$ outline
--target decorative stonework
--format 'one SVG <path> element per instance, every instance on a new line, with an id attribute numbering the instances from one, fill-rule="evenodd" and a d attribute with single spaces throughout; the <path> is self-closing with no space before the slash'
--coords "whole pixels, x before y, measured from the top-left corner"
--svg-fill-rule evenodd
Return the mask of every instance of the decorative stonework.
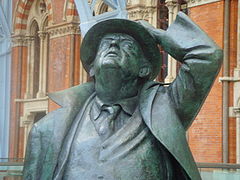
<path id="1" fill-rule="evenodd" d="M 179 4 L 177 0 L 166 0 L 165 2 L 168 9 L 168 19 L 169 27 L 172 24 L 176 17 L 179 10 Z M 166 79 L 165 77 L 165 82 L 167 83 L 171 83 L 176 78 L 177 74 L 177 62 L 173 57 L 169 56 L 168 57 L 168 73 Z"/>
<path id="2" fill-rule="evenodd" d="M 54 25 L 47 28 L 48 31 L 50 35 L 50 39 L 64 36 L 72 34 L 80 34 L 80 30 L 79 25 L 78 23 L 64 23 L 62 24 Z"/>
<path id="3" fill-rule="evenodd" d="M 188 6 L 188 7 L 192 7 L 201 5 L 211 3 L 221 1 L 219 0 L 187 0 Z"/>
<path id="4" fill-rule="evenodd" d="M 154 7 L 140 7 L 142 6 L 135 8 L 128 8 L 128 18 L 132 20 L 138 20 L 143 19 L 149 21 L 149 19 L 154 12 L 156 12 L 156 8 Z"/>
<path id="5" fill-rule="evenodd" d="M 63 13 L 64 11 L 63 16 L 63 20 L 69 22 L 80 22 L 78 14 L 74 1 L 70 0 L 66 0 L 65 3 Z"/>
<path id="6" fill-rule="evenodd" d="M 40 12 L 43 15 L 47 13 L 48 14 L 49 14 L 48 18 L 50 25 L 52 22 L 52 8 L 51 1 L 49 0 L 34 1 L 32 0 L 19 0 L 16 6 L 14 11 L 13 22 L 13 30 L 15 33 L 19 33 L 26 29 L 27 28 L 28 18 L 31 10 L 36 12 L 34 13 L 37 14 Z M 34 8 L 30 8 L 33 6 L 34 6 Z"/>
<path id="7" fill-rule="evenodd" d="M 235 113 L 237 118 L 240 118 L 240 107 L 236 107 L 234 108 L 233 109 L 234 113 Z"/>
<path id="8" fill-rule="evenodd" d="M 13 35 L 12 38 L 12 47 L 23 46 L 27 46 L 28 44 L 28 37 L 27 36 L 17 35 L 18 36 Z"/>

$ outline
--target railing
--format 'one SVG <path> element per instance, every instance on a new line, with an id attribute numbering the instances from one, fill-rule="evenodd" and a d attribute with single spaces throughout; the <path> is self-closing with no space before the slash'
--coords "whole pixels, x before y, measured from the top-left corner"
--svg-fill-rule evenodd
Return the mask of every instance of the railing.
<path id="1" fill-rule="evenodd" d="M 25 159 L 13 158 L 0 158 L 0 180 L 22 180 L 23 160 Z"/>
<path id="2" fill-rule="evenodd" d="M 221 163 L 197 163 L 201 176 L 203 180 L 240 180 L 240 164 Z"/>
<path id="3" fill-rule="evenodd" d="M 240 164 L 220 163 L 197 163 L 202 179 L 203 180 L 240 180 Z M 6 179 L 9 180 L 21 180 L 23 167 L 23 159 L 0 159 L 0 180 Z M 7 161 L 7 160 L 12 160 L 8 162 Z"/>

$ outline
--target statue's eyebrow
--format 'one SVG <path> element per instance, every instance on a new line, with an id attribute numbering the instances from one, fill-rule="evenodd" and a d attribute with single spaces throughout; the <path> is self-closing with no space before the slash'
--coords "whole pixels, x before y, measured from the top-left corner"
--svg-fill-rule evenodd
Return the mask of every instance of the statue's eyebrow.
<path id="1" fill-rule="evenodd" d="M 103 37 L 102 40 L 114 40 L 114 38 L 108 37 Z"/>
<path id="2" fill-rule="evenodd" d="M 125 37 L 120 37 L 117 39 L 116 40 L 120 39 L 120 41 L 125 41 L 132 42 L 133 40 L 129 38 Z M 102 41 L 103 40 L 111 40 L 109 41 L 114 40 L 115 40 L 115 38 L 109 37 L 103 37 Z"/>

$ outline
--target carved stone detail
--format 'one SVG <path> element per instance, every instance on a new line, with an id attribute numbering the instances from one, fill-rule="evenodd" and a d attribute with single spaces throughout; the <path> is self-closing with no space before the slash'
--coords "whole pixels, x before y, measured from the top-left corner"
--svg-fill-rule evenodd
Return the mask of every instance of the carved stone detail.
<path id="1" fill-rule="evenodd" d="M 149 21 L 150 16 L 151 18 L 151 14 L 153 14 L 156 10 L 156 8 L 154 7 L 146 7 L 148 8 L 142 7 L 136 7 L 138 8 L 130 9 L 129 8 L 128 13 L 129 19 L 133 20 L 137 20 L 142 19 Z"/>
<path id="2" fill-rule="evenodd" d="M 50 26 L 47 28 L 50 36 L 50 39 L 64 36 L 72 34 L 80 34 L 80 30 L 79 25 L 78 23 L 65 23 L 63 24 L 59 24 L 55 26 Z"/>
<path id="3" fill-rule="evenodd" d="M 187 0 L 188 6 L 188 7 L 192 7 L 201 5 L 210 3 L 219 1 L 221 0 Z"/>
<path id="4" fill-rule="evenodd" d="M 13 35 L 12 38 L 12 47 L 23 46 L 28 46 L 28 37 L 20 35 Z"/>

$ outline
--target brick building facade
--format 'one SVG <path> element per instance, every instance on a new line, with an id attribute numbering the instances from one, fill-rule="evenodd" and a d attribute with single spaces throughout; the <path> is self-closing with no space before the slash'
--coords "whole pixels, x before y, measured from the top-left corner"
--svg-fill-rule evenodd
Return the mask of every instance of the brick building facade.
<path id="1" fill-rule="evenodd" d="M 47 113 L 59 107 L 48 99 L 47 93 L 65 89 L 78 84 L 88 81 L 88 77 L 80 62 L 80 54 L 81 38 L 79 26 L 79 17 L 73 0 L 13 0 L 13 33 L 12 38 L 13 42 L 12 53 L 11 82 L 11 103 L 9 153 L 9 158 L 20 158 L 24 157 L 26 141 L 29 131 L 33 123 L 37 121 Z M 226 64 L 228 70 L 227 75 L 223 67 L 220 72 L 208 97 L 192 126 L 187 133 L 189 143 L 195 159 L 198 162 L 216 162 L 220 163 L 224 162 L 239 163 L 240 155 L 240 122 L 239 118 L 240 98 L 240 87 L 239 83 L 240 73 L 240 14 L 238 10 L 240 0 L 229 0 L 229 7 L 226 0 L 201 0 L 197 1 L 191 0 L 186 1 L 168 0 L 151 0 L 147 1 L 139 0 L 127 0 L 128 17 L 133 20 L 145 19 L 156 27 L 166 28 L 175 19 L 177 11 L 182 10 L 188 14 L 194 21 L 212 37 L 219 46 L 225 49 L 228 54 L 225 58 L 228 62 Z M 177 74 L 178 64 L 170 57 L 166 56 L 165 63 L 162 68 L 165 73 L 160 75 L 158 79 L 165 79 L 166 83 L 173 81 Z M 98 1 L 95 10 L 96 15 L 109 10 L 105 3 Z M 227 114 L 227 127 L 223 122 L 223 114 Z M 227 94 L 223 89 L 225 83 L 228 87 Z M 227 109 L 223 104 L 224 98 L 227 99 Z M 230 18 L 225 18 L 228 13 Z"/>

